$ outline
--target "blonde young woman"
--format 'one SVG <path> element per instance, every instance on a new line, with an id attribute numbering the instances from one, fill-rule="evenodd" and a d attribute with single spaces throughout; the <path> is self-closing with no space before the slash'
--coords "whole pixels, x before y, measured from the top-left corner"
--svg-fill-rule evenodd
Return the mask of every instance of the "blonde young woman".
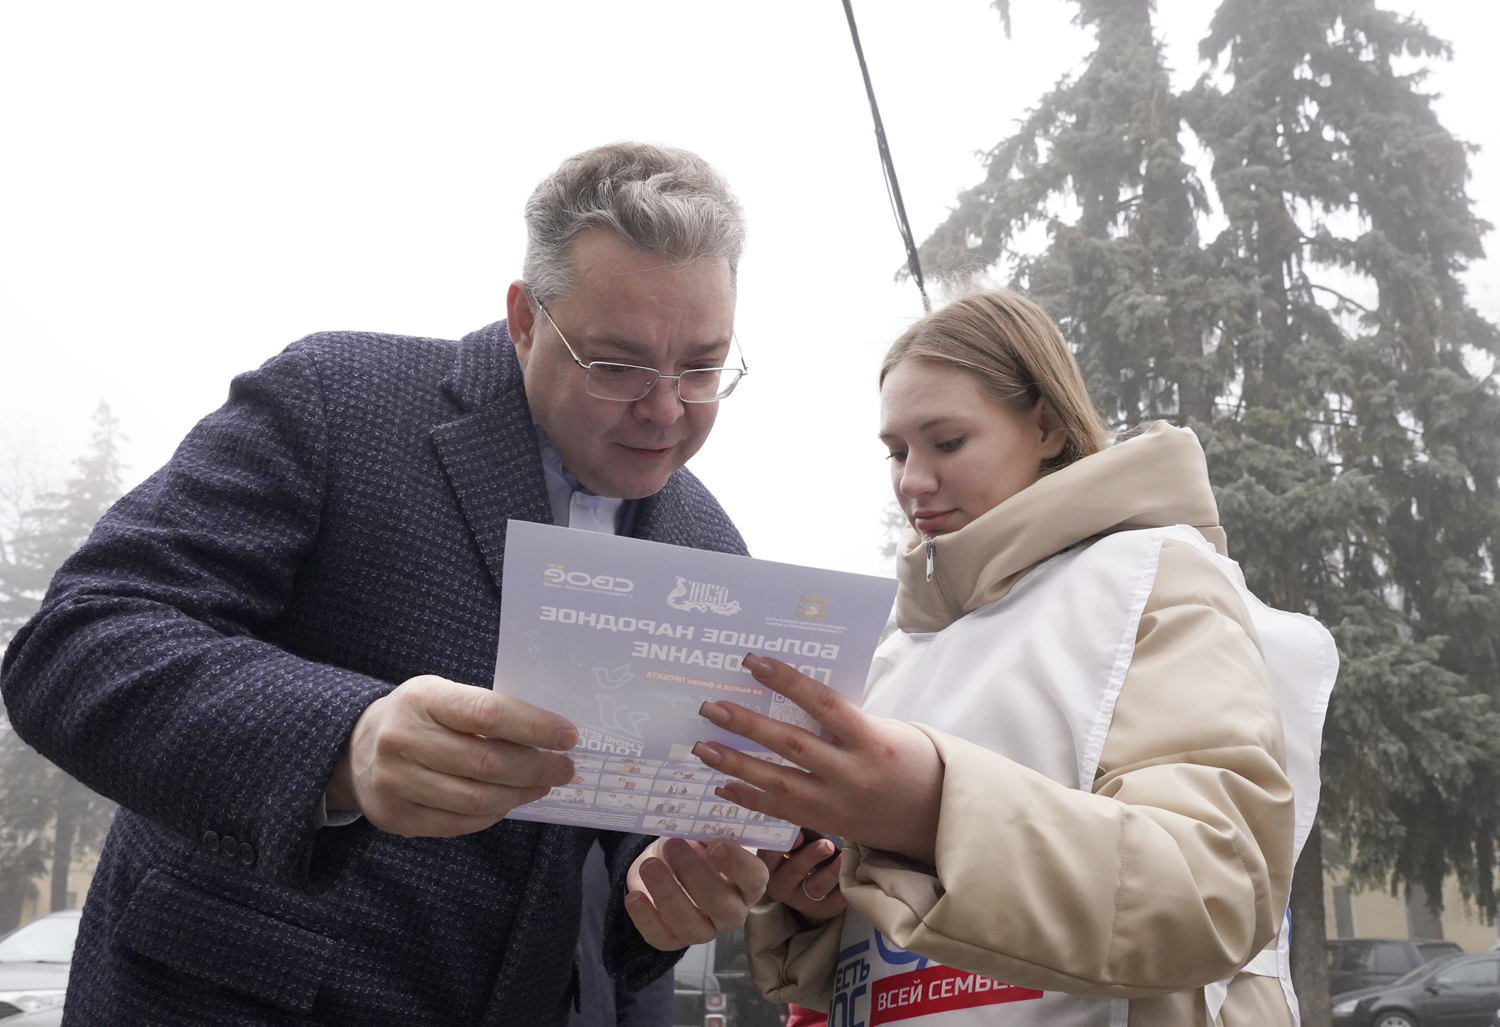
<path id="1" fill-rule="evenodd" d="M 1248 593 L 1230 561 L 1197 437 L 1165 423 L 1111 446 L 1064 340 L 1039 307 L 1011 292 L 972 295 L 918 322 L 894 344 L 881 367 L 882 440 L 889 449 L 894 490 L 910 524 L 898 563 L 897 633 L 876 653 L 862 710 L 775 660 L 745 657 L 758 680 L 803 705 L 827 730 L 828 740 L 724 702 L 704 704 L 704 717 L 784 756 L 795 766 L 775 766 L 708 742 L 695 750 L 704 761 L 738 779 L 719 791 L 724 798 L 844 839 L 842 854 L 825 838 L 789 855 L 763 853 L 772 874 L 767 896 L 748 921 L 752 966 L 767 998 L 829 1010 L 829 1027 L 898 1023 L 905 1027 L 1112 1027 L 1286 1025 L 1297 1021 L 1286 956 L 1285 912 L 1294 862 L 1317 802 L 1317 737 L 1337 662 L 1328 633 L 1310 619 L 1268 610 Z"/>

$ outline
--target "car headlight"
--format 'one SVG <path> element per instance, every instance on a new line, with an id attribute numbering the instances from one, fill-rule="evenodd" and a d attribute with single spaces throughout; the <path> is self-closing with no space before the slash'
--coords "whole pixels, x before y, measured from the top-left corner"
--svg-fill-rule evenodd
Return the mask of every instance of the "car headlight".
<path id="1" fill-rule="evenodd" d="M 63 1007 L 66 989 L 32 989 L 0 992 L 0 1002 L 8 1003 L 24 1012 L 32 1012 Z"/>
<path id="2" fill-rule="evenodd" d="M 1357 1005 L 1357 1000 L 1349 999 L 1334 1005 L 1331 1011 L 1333 1015 L 1340 1016 L 1348 1015 L 1353 1013 Z"/>

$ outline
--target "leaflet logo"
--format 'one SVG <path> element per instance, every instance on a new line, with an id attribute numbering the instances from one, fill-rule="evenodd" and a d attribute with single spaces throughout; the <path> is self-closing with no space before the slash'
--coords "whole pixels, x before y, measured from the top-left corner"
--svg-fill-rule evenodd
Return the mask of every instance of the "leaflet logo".
<path id="1" fill-rule="evenodd" d="M 669 593 L 666 601 L 671 608 L 687 612 L 710 612 L 724 617 L 740 612 L 741 607 L 738 601 L 730 599 L 728 589 L 724 586 L 710 583 L 690 582 L 680 575 L 676 580 L 675 588 Z"/>
<path id="2" fill-rule="evenodd" d="M 593 575 L 578 571 L 567 572 L 561 565 L 550 565 L 543 571 L 543 584 L 595 590 L 613 593 L 631 593 L 634 587 L 633 582 L 628 578 L 606 575 Z"/>
<path id="3" fill-rule="evenodd" d="M 829 607 L 829 600 L 817 594 L 805 594 L 799 600 L 796 607 L 795 614 L 799 619 L 823 621 L 826 617 Z"/>

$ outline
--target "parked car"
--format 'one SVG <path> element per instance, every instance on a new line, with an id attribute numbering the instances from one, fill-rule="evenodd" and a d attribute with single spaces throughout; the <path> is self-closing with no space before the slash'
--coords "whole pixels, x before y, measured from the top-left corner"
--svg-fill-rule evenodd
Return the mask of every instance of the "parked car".
<path id="1" fill-rule="evenodd" d="M 1462 954 L 1463 948 L 1450 941 L 1373 938 L 1369 939 L 1340 939 L 1327 941 L 1329 994 L 1336 997 L 1343 993 L 1392 982 L 1416 968 L 1440 956 Z"/>
<path id="2" fill-rule="evenodd" d="M 2 1017 L 5 1027 L 61 1027 L 63 1011 L 61 1006 L 36 1012 Z"/>
<path id="3" fill-rule="evenodd" d="M 0 938 L 0 1020 L 19 1014 L 62 1008 L 81 911 L 63 910 L 35 919 Z"/>
<path id="4" fill-rule="evenodd" d="M 706 943 L 690 947 L 675 967 L 674 1027 L 782 1027 L 787 1017 L 787 1006 L 765 1002 L 750 978 L 743 928 L 724 934 Z"/>
<path id="5" fill-rule="evenodd" d="M 1335 1027 L 1488 1027 L 1500 1001 L 1500 953 L 1486 953 L 1469 956 L 1443 956 L 1419 967 L 1390 984 L 1363 989 L 1337 997 L 1333 1000 L 1332 1021 Z"/>

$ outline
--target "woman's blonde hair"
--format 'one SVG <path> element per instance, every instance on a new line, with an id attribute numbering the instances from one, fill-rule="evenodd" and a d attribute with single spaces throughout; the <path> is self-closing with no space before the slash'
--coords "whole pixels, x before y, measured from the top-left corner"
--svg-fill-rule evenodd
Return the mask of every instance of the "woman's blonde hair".
<path id="1" fill-rule="evenodd" d="M 1109 433 L 1089 396 L 1076 360 L 1055 324 L 1039 305 L 1010 290 L 974 292 L 912 324 L 890 347 L 881 365 L 880 384 L 897 364 L 910 357 L 974 373 L 986 389 L 1018 414 L 1033 409 L 1038 401 L 1045 398 L 1067 435 L 1063 452 L 1044 462 L 1040 472 L 1045 475 L 1102 450 Z"/>

